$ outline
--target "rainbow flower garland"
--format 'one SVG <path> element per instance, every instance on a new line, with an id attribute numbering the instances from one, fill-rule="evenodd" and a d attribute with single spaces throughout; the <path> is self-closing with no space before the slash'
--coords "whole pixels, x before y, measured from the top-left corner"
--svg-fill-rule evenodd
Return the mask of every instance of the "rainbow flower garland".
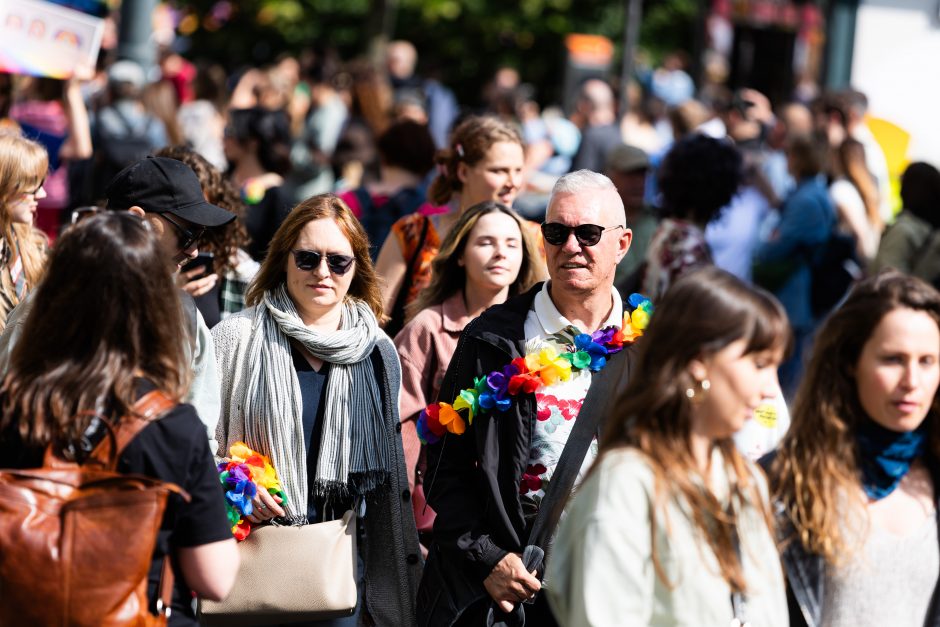
<path id="1" fill-rule="evenodd" d="M 250 532 L 250 523 L 246 518 L 252 514 L 254 508 L 252 500 L 256 495 L 259 487 L 282 499 L 282 503 L 286 503 L 287 499 L 275 470 L 268 458 L 252 450 L 244 442 L 235 442 L 230 449 L 230 457 L 218 464 L 218 471 L 225 495 L 226 507 L 229 522 L 232 526 L 232 533 L 238 541 L 244 540 Z"/>
<path id="2" fill-rule="evenodd" d="M 474 387 L 462 390 L 452 403 L 441 402 L 428 405 L 419 415 L 416 426 L 419 439 L 424 444 L 435 443 L 448 432 L 458 435 L 462 435 L 475 416 L 494 410 L 504 412 L 511 407 L 513 397 L 534 392 L 541 384 L 551 386 L 569 379 L 584 368 L 596 373 L 606 365 L 608 357 L 621 351 L 625 345 L 635 342 L 647 327 L 654 308 L 649 299 L 639 294 L 632 294 L 627 301 L 634 309 L 632 313 L 625 312 L 621 329 L 611 325 L 588 335 L 571 326 L 547 340 L 538 351 L 515 359 L 509 364 L 486 375 L 474 379 Z M 466 410 L 466 423 L 460 412 Z"/>

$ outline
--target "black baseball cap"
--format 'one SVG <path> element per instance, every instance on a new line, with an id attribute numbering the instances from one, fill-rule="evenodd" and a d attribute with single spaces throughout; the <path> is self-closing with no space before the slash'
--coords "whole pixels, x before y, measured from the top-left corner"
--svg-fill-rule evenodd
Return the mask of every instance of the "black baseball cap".
<path id="1" fill-rule="evenodd" d="M 170 213 L 198 226 L 211 227 L 221 226 L 235 219 L 235 214 L 207 202 L 201 188 L 198 178 L 191 168 L 182 162 L 171 158 L 150 156 L 127 167 L 116 175 L 106 189 L 108 209 L 125 210 L 137 205 L 149 213 Z"/>

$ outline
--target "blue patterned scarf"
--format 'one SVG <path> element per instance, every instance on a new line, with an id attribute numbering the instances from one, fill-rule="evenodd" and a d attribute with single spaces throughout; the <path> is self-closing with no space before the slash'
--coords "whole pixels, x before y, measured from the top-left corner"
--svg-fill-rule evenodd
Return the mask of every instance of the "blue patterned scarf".
<path id="1" fill-rule="evenodd" d="M 859 448 L 863 488 L 870 499 L 879 500 L 891 494 L 909 470 L 911 466 L 925 451 L 927 435 L 926 421 L 917 430 L 910 432 L 896 432 L 888 429 L 865 417 L 859 426 L 856 436 Z"/>

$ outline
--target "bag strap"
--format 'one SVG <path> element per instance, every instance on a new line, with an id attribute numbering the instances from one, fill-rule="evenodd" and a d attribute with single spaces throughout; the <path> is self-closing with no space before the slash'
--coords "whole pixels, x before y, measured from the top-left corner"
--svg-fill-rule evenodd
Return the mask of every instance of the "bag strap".
<path id="1" fill-rule="evenodd" d="M 746 619 L 746 597 L 740 592 L 736 591 L 732 591 L 731 596 L 732 616 L 731 627 L 750 627 Z M 740 545 L 740 540 L 736 523 L 732 529 L 732 545 L 739 564 L 742 564 L 742 555 Z M 728 513 L 733 515 L 733 507 L 729 504 L 728 509 Z"/>
<path id="2" fill-rule="evenodd" d="M 588 449 L 604 418 L 611 413 L 616 397 L 615 388 L 627 375 L 629 360 L 625 350 L 619 355 L 612 356 L 606 367 L 594 375 L 591 384 L 560 457 L 541 503 L 529 537 L 528 544 L 540 547 L 548 554 L 553 533 L 579 472 Z"/>
<path id="3" fill-rule="evenodd" d="M 121 112 L 119 107 L 117 105 L 110 107 L 124 128 L 126 132 L 128 137 L 134 136 L 135 132 L 126 116 Z"/>
<path id="4" fill-rule="evenodd" d="M 157 613 L 164 616 L 169 619 L 171 612 L 172 601 L 175 579 L 169 554 L 164 556 L 162 566 L 159 583 L 159 595 L 157 599 L 156 606 Z"/>
<path id="5" fill-rule="evenodd" d="M 89 457 L 89 461 L 94 460 L 110 468 L 116 465 L 118 457 L 131 440 L 153 421 L 159 418 L 178 404 L 160 390 L 153 390 L 137 400 L 131 408 L 127 415 L 123 416 L 114 428 L 114 445 L 112 449 L 112 438 L 106 437 L 96 446 Z"/>
<path id="6" fill-rule="evenodd" d="M 391 311 L 391 320 L 398 320 L 403 322 L 404 318 L 405 307 L 407 302 L 408 290 L 415 272 L 415 265 L 426 241 L 428 231 L 430 224 L 430 218 L 427 216 L 421 216 L 423 224 L 420 237 L 409 259 L 405 275 Z"/>

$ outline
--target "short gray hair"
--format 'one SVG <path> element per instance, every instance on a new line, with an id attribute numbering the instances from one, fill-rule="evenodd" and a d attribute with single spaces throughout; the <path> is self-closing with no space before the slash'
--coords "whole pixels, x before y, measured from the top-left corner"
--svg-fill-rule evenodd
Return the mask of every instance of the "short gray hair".
<path id="1" fill-rule="evenodd" d="M 620 209 L 625 214 L 625 208 L 614 183 L 605 175 L 586 169 L 582 169 L 563 175 L 557 180 L 552 189 L 547 206 L 550 207 L 556 196 L 560 194 L 575 194 L 586 190 L 605 191 L 613 191 Z"/>

